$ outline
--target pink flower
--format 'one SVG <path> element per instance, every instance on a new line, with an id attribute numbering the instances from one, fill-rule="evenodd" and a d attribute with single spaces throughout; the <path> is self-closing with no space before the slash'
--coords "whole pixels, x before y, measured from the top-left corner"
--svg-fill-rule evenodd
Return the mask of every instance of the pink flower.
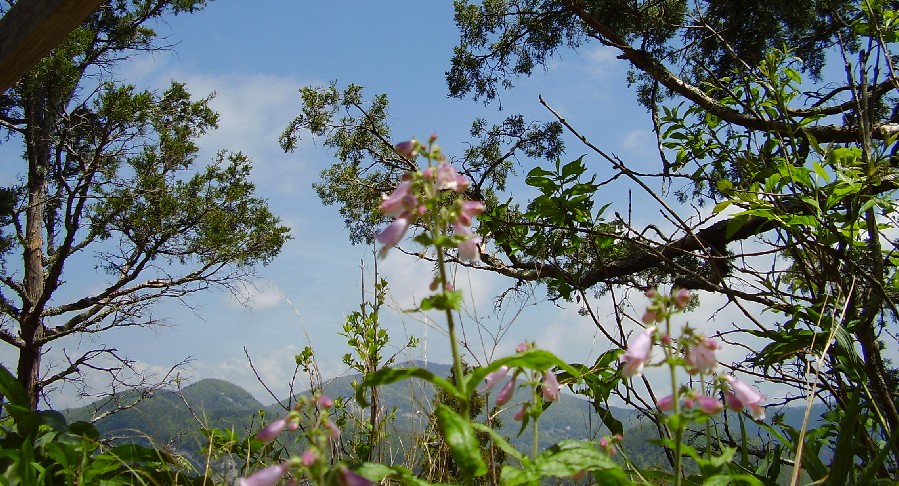
<path id="1" fill-rule="evenodd" d="M 410 224 L 408 213 L 405 213 L 396 219 L 386 228 L 376 236 L 376 240 L 383 245 L 382 249 L 380 251 L 380 256 L 382 257 L 386 255 L 387 250 L 401 241 Z"/>
<path id="2" fill-rule="evenodd" d="M 685 309 L 689 302 L 691 298 L 689 290 L 682 288 L 675 293 L 674 299 L 676 306 L 681 310 Z"/>
<path id="3" fill-rule="evenodd" d="M 457 217 L 458 222 L 466 226 L 472 226 L 473 218 L 483 213 L 485 208 L 483 202 L 479 201 L 466 200 L 460 202 L 459 213 Z"/>
<path id="4" fill-rule="evenodd" d="M 524 404 L 516 413 L 513 418 L 515 421 L 519 421 L 519 422 L 523 420 L 527 411 L 527 404 Z"/>
<path id="5" fill-rule="evenodd" d="M 496 406 L 500 406 L 504 405 L 511 399 L 514 394 L 516 387 L 516 379 L 514 376 L 510 381 L 506 383 L 497 395 L 495 402 Z"/>
<path id="6" fill-rule="evenodd" d="M 764 420 L 765 416 L 765 410 L 762 404 L 765 398 L 757 389 L 732 376 L 727 376 L 727 380 L 731 386 L 732 392 L 726 399 L 729 408 L 740 411 L 745 407 L 749 408 L 750 413 L 755 420 Z"/>
<path id="7" fill-rule="evenodd" d="M 647 308 L 643 315 L 641 319 L 642 322 L 647 325 L 651 325 L 659 321 L 658 313 L 655 309 L 651 308 Z"/>
<path id="8" fill-rule="evenodd" d="M 653 341 L 652 335 L 655 330 L 655 326 L 651 326 L 634 338 L 629 345 L 624 355 L 620 358 L 624 365 L 621 371 L 622 377 L 627 378 L 638 376 L 642 373 L 643 368 L 650 358 Z"/>
<path id="9" fill-rule="evenodd" d="M 477 236 L 471 231 L 469 227 L 463 225 L 456 221 L 453 225 L 454 234 L 466 238 L 458 244 L 458 259 L 465 261 L 476 261 L 480 259 L 480 250 L 478 246 L 481 240 L 481 238 Z"/>
<path id="10" fill-rule="evenodd" d="M 401 142 L 395 145 L 394 150 L 399 154 L 403 156 L 409 158 L 414 158 L 417 154 L 417 148 L 418 142 L 414 139 L 410 140 Z"/>
<path id="11" fill-rule="evenodd" d="M 412 185 L 412 180 L 405 180 L 399 184 L 395 190 L 388 196 L 384 196 L 378 209 L 386 215 L 392 217 L 396 217 L 402 214 L 416 209 L 418 205 L 417 198 L 411 193 Z"/>
<path id="12" fill-rule="evenodd" d="M 687 367 L 687 371 L 692 374 L 700 373 L 704 374 L 708 374 L 716 368 L 718 363 L 716 355 L 720 348 L 719 344 L 714 340 L 707 338 L 702 338 L 700 342 L 688 347 L 685 354 L 685 360 Z"/>
<path id="13" fill-rule="evenodd" d="M 523 352 L 531 348 L 528 342 L 521 342 L 523 343 L 519 343 L 516 347 L 516 352 L 519 353 Z"/>
<path id="14" fill-rule="evenodd" d="M 372 482 L 362 476 L 355 473 L 343 466 L 338 473 L 338 483 L 342 486 L 373 486 Z"/>
<path id="15" fill-rule="evenodd" d="M 320 407 L 326 409 L 330 409 L 333 405 L 333 400 L 329 397 L 324 395 L 320 395 L 316 400 L 316 404 Z"/>
<path id="16" fill-rule="evenodd" d="M 668 395 L 658 399 L 656 405 L 659 411 L 670 411 L 674 409 L 674 399 L 673 395 Z"/>
<path id="17" fill-rule="evenodd" d="M 275 486 L 281 479 L 290 467 L 289 461 L 281 464 L 267 467 L 256 472 L 245 478 L 241 478 L 239 481 L 239 486 Z"/>
<path id="18" fill-rule="evenodd" d="M 705 414 L 710 415 L 714 415 L 722 411 L 724 407 L 720 400 L 716 398 L 708 396 L 702 395 L 695 398 L 699 406 Z"/>
<path id="19" fill-rule="evenodd" d="M 550 371 L 544 372 L 543 381 L 541 387 L 542 394 L 545 400 L 552 402 L 559 400 L 560 386 L 555 374 Z"/>
<path id="20" fill-rule="evenodd" d="M 335 440 L 339 438 L 341 434 L 339 427 L 331 421 L 326 421 L 325 426 L 328 430 L 328 434 L 330 438 Z"/>
<path id="21" fill-rule="evenodd" d="M 462 193 L 469 187 L 470 183 L 467 177 L 460 175 L 453 166 L 443 161 L 437 168 L 436 186 L 438 190 L 444 190 L 448 189 L 458 193 Z"/>
<path id="22" fill-rule="evenodd" d="M 287 428 L 290 422 L 290 415 L 281 419 L 271 422 L 261 429 L 256 435 L 256 439 L 265 442 L 269 442 L 273 440 L 286 428 Z"/>
<path id="23" fill-rule="evenodd" d="M 300 460 L 300 464 L 305 467 L 311 467 L 315 463 L 316 457 L 314 450 L 310 449 L 306 449 L 301 456 Z"/>
<path id="24" fill-rule="evenodd" d="M 507 375 L 510 368 L 507 366 L 503 365 L 495 371 L 487 375 L 485 379 L 485 388 L 482 390 L 485 392 L 492 390 L 495 386 L 500 381 Z"/>

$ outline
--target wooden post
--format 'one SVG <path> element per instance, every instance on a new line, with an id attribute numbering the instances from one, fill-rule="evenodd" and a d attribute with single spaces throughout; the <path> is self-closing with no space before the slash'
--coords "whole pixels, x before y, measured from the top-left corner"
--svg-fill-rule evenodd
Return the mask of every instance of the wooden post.
<path id="1" fill-rule="evenodd" d="M 79 25 L 95 10 L 99 7 L 103 0 L 20 0 L 11 7 L 0 21 L 0 93 L 4 92 L 18 81 L 23 75 Z"/>

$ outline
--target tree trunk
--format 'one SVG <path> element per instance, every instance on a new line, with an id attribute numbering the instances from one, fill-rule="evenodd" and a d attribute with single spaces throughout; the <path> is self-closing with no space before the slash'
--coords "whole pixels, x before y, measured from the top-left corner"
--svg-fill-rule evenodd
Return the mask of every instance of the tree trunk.
<path id="1" fill-rule="evenodd" d="M 45 330 L 42 319 L 44 284 L 45 278 L 43 229 L 50 163 L 51 134 L 54 124 L 51 117 L 48 100 L 36 93 L 27 103 L 25 112 L 28 125 L 26 132 L 26 153 L 29 166 L 27 183 L 28 193 L 28 205 L 26 209 L 25 244 L 23 257 L 24 269 L 24 290 L 27 301 L 23 302 L 22 313 L 19 319 L 21 337 L 24 344 L 20 351 L 19 361 L 17 369 L 19 379 L 30 399 L 32 409 L 36 408 L 40 391 L 40 367 L 42 348 L 41 340 Z"/>

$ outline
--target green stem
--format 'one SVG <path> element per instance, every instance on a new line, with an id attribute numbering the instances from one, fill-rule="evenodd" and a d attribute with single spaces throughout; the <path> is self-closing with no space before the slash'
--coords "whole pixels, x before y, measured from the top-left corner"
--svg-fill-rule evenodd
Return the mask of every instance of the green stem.
<path id="1" fill-rule="evenodd" d="M 450 342 L 453 360 L 453 366 L 455 378 L 455 386 L 462 392 L 464 380 L 464 374 L 453 314 L 451 309 L 446 309 L 445 311 Z M 442 289 L 446 293 L 448 290 L 447 283 L 448 279 L 444 255 L 444 249 L 442 245 L 435 245 L 437 253 L 438 268 Z M 466 396 L 461 405 L 461 414 L 466 421 L 470 421 L 468 396 Z"/>
<path id="2" fill-rule="evenodd" d="M 677 419 L 673 432 L 675 443 L 675 466 L 674 470 L 675 482 L 675 486 L 680 486 L 682 481 L 682 453 L 681 449 L 682 443 L 683 420 L 679 398 L 679 388 L 676 375 L 676 368 L 672 357 L 674 353 L 673 348 L 673 343 L 669 340 L 664 346 L 667 361 L 669 366 L 672 389 L 672 393 L 674 408 L 673 412 Z M 670 339 L 671 333 L 671 327 L 670 310 L 666 316 L 666 333 Z"/>
<path id="3" fill-rule="evenodd" d="M 531 455 L 534 460 L 539 452 L 539 428 L 538 424 L 539 420 L 539 416 L 533 417 L 533 424 L 532 426 L 533 430 L 532 451 Z M 533 391 L 531 402 L 531 406 L 534 407 L 536 406 L 539 397 L 537 394 L 536 387 L 531 387 Z"/>

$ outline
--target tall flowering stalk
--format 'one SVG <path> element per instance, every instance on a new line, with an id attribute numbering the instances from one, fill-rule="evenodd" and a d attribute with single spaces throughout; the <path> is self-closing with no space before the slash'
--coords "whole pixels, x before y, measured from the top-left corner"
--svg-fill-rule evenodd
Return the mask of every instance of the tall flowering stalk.
<path id="1" fill-rule="evenodd" d="M 642 317 L 642 321 L 647 327 L 633 338 L 619 359 L 622 363 L 620 373 L 623 378 L 633 378 L 641 375 L 647 366 L 668 365 L 673 392 L 658 399 L 656 405 L 660 413 L 672 412 L 662 417 L 673 437 L 675 479 L 674 484 L 680 486 L 683 478 L 683 435 L 690 421 L 699 421 L 705 424 L 707 444 L 711 444 L 711 430 L 708 418 L 721 412 L 726 406 L 718 397 L 723 393 L 728 408 L 740 411 L 747 407 L 755 420 L 764 419 L 763 396 L 754 388 L 731 376 L 715 375 L 718 365 L 717 353 L 721 349 L 718 342 L 686 326 L 677 338 L 672 337 L 672 315 L 685 311 L 691 299 L 690 293 L 682 288 L 669 295 L 663 295 L 653 289 L 645 293 L 651 300 Z M 683 368 L 689 375 L 698 375 L 699 388 L 695 389 L 679 383 L 677 373 L 678 368 Z M 654 365 L 651 361 L 653 348 L 657 342 L 663 348 L 664 360 Z M 706 453 L 711 461 L 711 448 L 707 446 Z"/>
<path id="2" fill-rule="evenodd" d="M 391 248 L 400 242 L 410 227 L 417 224 L 423 231 L 414 239 L 425 246 L 431 246 L 435 249 L 438 274 L 432 287 L 441 292 L 424 300 L 420 308 L 444 310 L 451 347 L 456 384 L 460 386 L 464 375 L 453 313 L 461 301 L 461 293 L 452 288 L 447 269 L 446 250 L 456 247 L 458 260 L 473 261 L 479 260 L 481 239 L 471 229 L 475 217 L 484 211 L 483 202 L 464 199 L 463 195 L 470 185 L 468 178 L 460 174 L 445 158 L 436 142 L 436 136 L 432 135 L 426 147 L 414 139 L 396 144 L 395 152 L 412 160 L 421 155 L 426 159 L 427 167 L 404 175 L 402 181 L 392 193 L 384 196 L 380 209 L 384 214 L 396 218 L 375 237 L 382 246 L 379 255 L 383 258 Z M 463 400 L 462 417 L 468 417 L 468 402 Z"/>

